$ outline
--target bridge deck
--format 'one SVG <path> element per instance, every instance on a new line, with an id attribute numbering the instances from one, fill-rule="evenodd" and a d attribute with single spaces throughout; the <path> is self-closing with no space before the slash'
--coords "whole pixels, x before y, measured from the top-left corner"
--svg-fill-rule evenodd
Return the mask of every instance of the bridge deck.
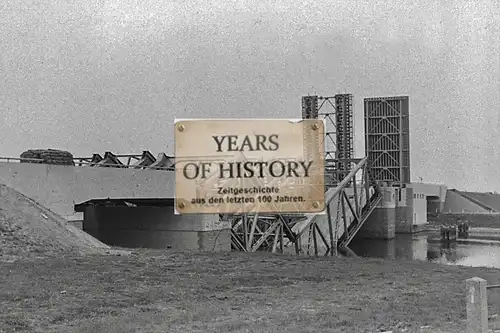
<path id="1" fill-rule="evenodd" d="M 133 169 L 125 168 L 121 169 L 115 168 L 87 167 L 56 165 L 0 162 L 0 182 L 14 189 L 35 200 L 46 207 L 63 216 L 74 215 L 74 205 L 94 199 L 151 199 L 155 198 L 174 199 L 175 174 L 171 171 Z"/>

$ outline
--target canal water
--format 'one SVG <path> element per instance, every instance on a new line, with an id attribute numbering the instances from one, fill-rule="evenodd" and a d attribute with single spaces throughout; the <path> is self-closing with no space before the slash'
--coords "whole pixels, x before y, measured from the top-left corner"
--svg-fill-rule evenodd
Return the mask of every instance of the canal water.
<path id="1" fill-rule="evenodd" d="M 428 233 L 420 233 L 416 234 L 397 234 L 395 238 L 390 240 L 354 239 L 349 246 L 358 256 L 367 257 L 374 257 L 392 259 L 419 260 L 451 265 L 458 265 L 478 267 L 489 267 L 500 268 L 500 246 L 496 245 L 468 244 L 444 244 L 428 242 L 428 238 L 436 234 Z"/>

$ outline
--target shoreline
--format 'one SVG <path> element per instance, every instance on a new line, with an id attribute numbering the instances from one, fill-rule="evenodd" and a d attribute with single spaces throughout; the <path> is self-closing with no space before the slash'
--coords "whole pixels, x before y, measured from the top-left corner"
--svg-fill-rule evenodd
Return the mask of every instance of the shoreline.
<path id="1" fill-rule="evenodd" d="M 500 240 L 496 239 L 485 239 L 469 238 L 465 239 L 461 238 L 457 238 L 456 240 L 447 242 L 442 240 L 438 238 L 428 238 L 427 241 L 429 243 L 436 243 L 449 244 L 453 243 L 460 244 L 468 244 L 489 245 L 495 245 L 500 246 Z"/>
<path id="2" fill-rule="evenodd" d="M 428 237 L 427 240 L 430 243 L 440 243 L 440 242 L 444 244 L 448 243 L 469 244 L 497 245 L 500 245 L 500 228 L 484 227 L 469 227 L 469 233 L 473 234 L 467 238 L 457 238 L 456 240 L 448 241 L 442 241 L 439 234 L 440 226 L 430 225 L 426 231 L 434 233 L 434 237 Z M 488 236 L 488 232 L 490 232 L 494 235 Z M 475 235 L 479 234 L 479 236 Z"/>

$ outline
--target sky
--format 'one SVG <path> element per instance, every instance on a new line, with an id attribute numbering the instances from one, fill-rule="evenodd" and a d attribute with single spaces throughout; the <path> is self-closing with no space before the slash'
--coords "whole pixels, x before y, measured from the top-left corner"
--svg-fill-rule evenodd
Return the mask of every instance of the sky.
<path id="1" fill-rule="evenodd" d="M 338 93 L 352 93 L 355 101 L 355 156 L 364 157 L 363 98 L 405 95 L 410 97 L 411 180 L 445 184 L 452 188 L 474 191 L 500 191 L 500 6 L 497 0 L 390 0 L 386 1 L 198 0 L 121 0 L 53 0 L 49 1 L 3 0 L 0 4 L 0 111 L 4 118 L 0 125 L 0 156 L 18 156 L 27 149 L 48 148 L 68 150 L 77 157 L 110 151 L 120 154 L 150 152 L 173 154 L 173 123 L 175 118 L 299 118 L 301 114 L 301 96 L 312 94 L 331 96 Z"/>

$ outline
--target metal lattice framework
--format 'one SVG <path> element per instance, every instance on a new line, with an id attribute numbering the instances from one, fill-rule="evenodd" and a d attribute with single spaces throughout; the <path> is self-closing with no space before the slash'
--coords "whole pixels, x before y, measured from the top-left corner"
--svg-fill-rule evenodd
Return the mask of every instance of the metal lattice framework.
<path id="1" fill-rule="evenodd" d="M 325 169 L 328 179 L 326 181 L 333 185 L 341 181 L 347 174 L 350 170 L 350 163 L 346 162 L 352 159 L 354 154 L 353 147 L 354 136 L 353 129 L 353 94 L 336 94 L 338 95 L 328 97 L 320 96 L 302 96 L 302 115 L 303 119 L 321 119 L 325 121 Z M 330 177 L 333 173 L 338 174 L 337 178 Z M 333 163 L 334 159 L 337 162 Z"/>
<path id="2" fill-rule="evenodd" d="M 381 199 L 381 194 L 368 168 L 369 162 L 368 158 L 352 159 L 353 152 L 352 95 L 346 94 L 332 97 L 303 96 L 303 119 L 317 118 L 324 119 L 326 123 L 325 144 L 325 154 L 326 198 L 327 208 L 325 214 L 255 214 L 220 215 L 220 219 L 231 223 L 231 243 L 234 250 L 247 252 L 262 251 L 316 255 L 336 255 L 339 249 L 348 249 L 349 244 Z M 141 154 L 117 155 L 107 151 L 102 158 L 98 153 L 88 158 L 74 158 L 76 166 L 86 165 L 94 167 L 145 168 L 172 170 L 176 159 L 161 153 L 156 160 L 147 150 Z"/>
<path id="3" fill-rule="evenodd" d="M 293 245 L 293 251 L 297 254 L 315 254 L 336 255 L 339 248 L 346 249 L 353 238 L 381 199 L 381 195 L 376 184 L 370 177 L 368 171 L 368 158 L 353 159 L 353 114 L 351 94 L 339 94 L 332 97 L 314 96 L 302 96 L 302 119 L 322 119 L 326 121 L 325 142 L 325 176 L 327 209 L 324 215 L 310 214 L 261 214 L 221 215 L 220 218 L 230 222 L 232 227 L 231 231 L 232 249 L 240 251 L 251 252 L 255 251 L 290 252 L 289 248 Z"/>
<path id="4" fill-rule="evenodd" d="M 246 252 L 265 251 L 285 253 L 293 251 L 297 254 L 318 255 L 336 255 L 338 249 L 346 249 L 349 244 L 373 210 L 381 200 L 381 194 L 376 184 L 369 178 L 367 158 L 351 160 L 351 171 L 337 186 L 329 188 L 326 193 L 327 210 L 325 214 L 262 214 L 220 215 L 220 218 L 231 223 L 231 240 L 233 249 Z"/>
<path id="5" fill-rule="evenodd" d="M 354 138 L 353 129 L 353 94 L 339 94 L 335 95 L 336 115 L 335 113 L 336 122 L 336 142 L 337 144 L 336 157 L 340 162 L 337 166 L 338 171 L 343 171 L 342 176 L 346 175 L 350 170 L 350 163 L 342 161 L 347 161 L 353 158 L 354 151 L 353 150 L 353 142 Z"/>
<path id="6" fill-rule="evenodd" d="M 370 172 L 375 180 L 386 182 L 390 184 L 404 184 L 410 182 L 410 159 L 409 136 L 409 100 L 408 96 L 400 96 L 398 97 L 387 97 L 367 98 L 364 100 L 365 134 L 365 145 L 366 153 L 369 159 L 370 168 Z"/>
<path id="7" fill-rule="evenodd" d="M 143 151 L 142 154 L 114 154 L 109 151 L 105 153 L 103 158 L 100 154 L 95 154 L 91 157 L 78 157 L 74 158 L 75 166 L 107 167 L 118 168 L 154 169 L 174 171 L 175 158 L 162 153 L 160 153 L 156 159 L 150 151 Z"/>
<path id="8" fill-rule="evenodd" d="M 318 107 L 318 118 L 325 121 L 325 155 L 326 161 L 330 161 L 336 159 L 336 154 L 334 153 L 338 150 L 337 143 L 337 127 L 335 115 L 336 115 L 335 97 L 325 97 L 321 96 L 317 98 L 321 101 Z"/>
<path id="9" fill-rule="evenodd" d="M 336 136 L 337 128 L 335 116 L 336 114 L 335 97 L 329 97 L 317 96 L 302 96 L 302 119 L 321 119 L 325 121 L 325 156 L 326 160 L 331 160 L 336 159 L 335 153 L 338 149 Z"/>

